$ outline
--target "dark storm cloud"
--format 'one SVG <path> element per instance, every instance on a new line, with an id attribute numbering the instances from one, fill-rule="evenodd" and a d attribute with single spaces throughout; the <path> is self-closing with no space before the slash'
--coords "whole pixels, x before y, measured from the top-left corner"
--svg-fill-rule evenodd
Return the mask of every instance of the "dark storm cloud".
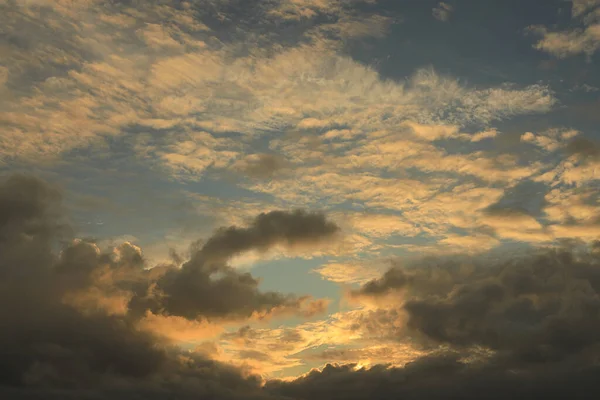
<path id="1" fill-rule="evenodd" d="M 137 296 L 150 286 L 172 296 L 183 287 L 181 304 L 164 302 L 162 311 L 171 308 L 191 317 L 195 308 L 199 315 L 235 315 L 286 305 L 292 297 L 255 291 L 256 279 L 226 267 L 227 257 L 249 249 L 263 249 L 274 243 L 295 243 L 314 238 L 314 232 L 330 232 L 321 216 L 299 212 L 262 214 L 249 227 L 223 229 L 206 242 L 180 270 L 170 266 L 146 271 L 139 248 L 127 243 L 106 255 L 92 243 L 77 240 L 55 255 L 53 247 L 68 234 L 60 214 L 60 192 L 35 179 L 16 175 L 0 184 L 0 274 L 0 322 L 0 397 L 14 399 L 127 399 L 131 398 L 308 399 L 497 399 L 598 398 L 600 391 L 597 381 L 600 352 L 600 254 L 596 246 L 544 251 L 527 257 L 490 261 L 466 258 L 428 259 L 413 267 L 397 267 L 355 292 L 356 296 L 379 297 L 402 289 L 404 295 L 397 305 L 368 314 L 356 323 L 369 326 L 368 315 L 375 317 L 380 331 L 383 318 L 396 319 L 408 314 L 408 326 L 396 327 L 388 337 L 406 338 L 406 334 L 434 352 L 402 367 L 392 368 L 382 365 L 357 371 L 354 365 L 330 366 L 290 382 L 270 381 L 264 389 L 256 377 L 244 377 L 236 369 L 175 348 L 164 339 L 139 327 L 134 314 L 107 313 L 101 306 L 80 308 L 64 300 L 67 294 L 92 288 L 132 291 Z M 265 361 L 270 356 L 251 347 L 259 332 L 246 326 L 233 335 L 249 345 L 239 353 L 239 357 Z M 299 341 L 297 332 L 290 330 L 281 343 Z M 293 234 L 279 224 L 305 227 Z M 208 292 L 205 298 L 193 293 L 193 288 Z M 243 238 L 243 245 L 233 246 L 235 236 Z"/>
<path id="2" fill-rule="evenodd" d="M 600 369 L 596 366 L 573 368 L 545 366 L 526 371 L 510 370 L 493 365 L 468 363 L 461 360 L 458 354 L 449 354 L 424 357 L 401 368 L 387 368 L 381 365 L 370 369 L 354 370 L 353 365 L 337 366 L 329 365 L 321 371 L 313 371 L 306 376 L 291 382 L 272 381 L 267 384 L 268 391 L 295 399 L 330 400 L 398 399 L 441 400 L 454 399 L 459 400 L 503 400 L 519 398 L 533 400 L 560 399 L 596 399 L 600 393 L 597 383 L 597 379 Z"/>
<path id="3" fill-rule="evenodd" d="M 329 238 L 340 230 L 335 223 L 327 220 L 324 214 L 307 212 L 302 210 L 297 210 L 292 212 L 280 211 L 274 211 L 258 215 L 247 228 L 231 227 L 218 230 L 204 245 L 196 256 L 205 260 L 221 260 L 228 259 L 243 252 L 251 250 L 265 251 L 277 244 L 290 246 L 315 243 L 321 240 Z"/>
<path id="4" fill-rule="evenodd" d="M 433 351 L 444 347 L 447 353 L 421 358 L 403 368 L 356 371 L 349 367 L 330 367 L 290 383 L 272 382 L 272 391 L 294 397 L 357 399 L 363 398 L 482 399 L 526 398 L 533 399 L 558 398 L 597 398 L 600 390 L 593 377 L 599 375 L 598 360 L 600 356 L 600 256 L 595 245 L 587 248 L 574 247 L 556 250 L 545 250 L 533 255 L 493 260 L 460 258 L 441 260 L 429 259 L 410 267 L 394 267 L 379 279 L 370 282 L 353 292 L 353 296 L 381 297 L 400 289 L 404 295 L 387 313 L 390 320 L 401 318 L 390 311 L 402 311 L 408 318 L 407 326 L 389 332 L 400 339 L 409 337 Z M 367 318 L 356 322 L 364 325 L 370 324 Z M 377 322 L 381 322 L 381 316 L 376 314 Z M 345 389 L 342 393 L 332 387 Z"/>
<path id="5" fill-rule="evenodd" d="M 467 258 L 455 257 L 447 259 L 426 258 L 422 259 L 415 267 L 403 267 L 399 265 L 394 265 L 379 278 L 371 280 L 363 285 L 359 288 L 350 292 L 351 296 L 358 297 L 362 296 L 374 298 L 384 296 L 394 291 L 408 289 L 409 291 L 421 294 L 433 295 L 450 290 L 457 276 L 465 272 L 464 267 L 460 261 L 471 261 Z"/>
<path id="6" fill-rule="evenodd" d="M 311 316 L 326 310 L 327 301 L 274 292 L 261 292 L 258 287 L 260 282 L 249 273 L 239 272 L 225 263 L 232 257 L 248 250 L 265 251 L 277 244 L 292 246 L 314 243 L 332 236 L 338 231 L 338 226 L 326 220 L 325 215 L 297 210 L 292 212 L 278 211 L 259 214 L 246 229 L 233 226 L 218 230 L 181 267 L 165 266 L 145 271 L 141 251 L 127 242 L 115 249 L 115 254 L 101 254 L 95 244 L 79 240 L 66 247 L 55 261 L 48 259 L 43 262 L 53 266 L 53 280 L 55 287 L 72 295 L 79 291 L 80 297 L 70 297 L 86 308 L 97 308 L 100 301 L 112 298 L 122 291 L 133 294 L 129 304 L 131 316 L 142 317 L 146 311 L 195 319 L 200 317 L 222 319 L 246 318 L 254 315 L 259 318 L 284 314 Z M 7 237 L 11 250 L 4 253 L 7 258 L 14 250 L 18 256 L 32 258 L 28 263 L 36 268 L 42 263 L 36 259 L 42 254 L 51 257 L 50 241 L 56 228 L 60 196 L 40 181 L 24 177 L 8 180 L 0 197 L 5 228 L 11 234 Z M 43 252 L 37 248 L 21 251 L 18 246 L 33 245 L 45 247 Z M 81 295 L 91 290 L 95 291 L 96 302 L 88 294 L 84 303 Z M 37 236 L 46 241 L 37 245 Z M 23 239 L 17 244 L 13 237 Z M 97 284 L 99 276 L 103 282 Z"/>
<path id="7" fill-rule="evenodd" d="M 542 363 L 596 355 L 600 344 L 600 329 L 600 259 L 594 251 L 558 250 L 520 260 L 511 260 L 505 264 L 477 266 L 470 274 L 455 275 L 452 286 L 434 296 L 421 296 L 417 293 L 403 306 L 409 316 L 408 328 L 435 342 L 461 347 L 482 346 L 497 352 L 497 356 L 509 358 L 516 363 Z"/>
<path id="8" fill-rule="evenodd" d="M 280 314 L 291 314 L 311 316 L 325 311 L 327 302 L 317 300 L 313 301 L 308 297 L 302 297 L 274 292 L 262 292 L 258 290 L 259 281 L 250 274 L 239 272 L 226 265 L 213 265 L 208 269 L 188 261 L 181 269 L 171 268 L 149 288 L 150 292 L 143 292 L 131 300 L 130 307 L 139 315 L 147 310 L 157 313 L 183 317 L 191 320 L 203 317 L 221 319 L 233 319 L 246 318 L 255 315 L 259 318 Z"/>
<path id="9" fill-rule="evenodd" d="M 519 361 L 528 362 L 543 362 L 562 359 L 581 354 L 600 344 L 600 258 L 594 249 L 561 249 L 516 259 L 491 262 L 461 259 L 408 268 L 394 267 L 379 279 L 368 283 L 352 294 L 376 297 L 401 288 L 406 294 L 402 307 L 409 317 L 408 330 L 412 335 L 420 335 L 426 341 L 463 348 L 482 346 Z"/>
<path id="10" fill-rule="evenodd" d="M 68 235 L 61 212 L 60 192 L 41 181 L 27 176 L 13 176 L 0 183 L 0 322 L 0 397 L 14 399 L 122 399 L 137 398 L 158 399 L 168 397 L 237 399 L 270 398 L 260 387 L 260 381 L 255 377 L 244 377 L 235 369 L 174 348 L 164 339 L 139 327 L 135 318 L 128 314 L 108 313 L 103 307 L 78 307 L 67 301 L 68 295 L 93 289 L 106 290 L 102 295 L 110 295 L 112 290 L 141 290 L 159 274 L 143 269 L 144 263 L 139 249 L 127 242 L 108 254 L 101 253 L 95 244 L 76 240 L 57 255 L 54 250 Z M 239 287 L 227 280 L 214 295 L 223 297 L 234 296 Z M 243 282 L 256 282 L 249 274 L 238 274 L 237 279 L 243 290 Z M 276 300 L 278 294 L 264 294 Z"/>
<path id="11" fill-rule="evenodd" d="M 327 220 L 323 214 L 298 210 L 291 212 L 275 211 L 258 215 L 247 228 L 241 228 L 233 226 L 217 230 L 193 256 L 179 269 L 170 268 L 151 289 L 159 295 L 149 295 L 145 293 L 132 298 L 131 307 L 139 312 L 146 310 L 193 319 L 200 317 L 225 318 L 250 317 L 253 313 L 268 314 L 273 312 L 292 313 L 309 316 L 325 311 L 326 303 L 322 301 L 312 301 L 307 297 L 300 297 L 273 292 L 262 292 L 258 290 L 259 281 L 250 274 L 237 271 L 226 264 L 229 258 L 250 250 L 265 251 L 279 243 L 290 247 L 298 245 L 315 243 L 333 236 L 339 229 L 335 224 Z"/>
<path id="12" fill-rule="evenodd" d="M 358 290 L 351 291 L 351 296 L 377 296 L 386 294 L 393 290 L 401 289 L 409 283 L 410 277 L 405 272 L 405 271 L 399 268 L 391 268 L 380 278 L 370 281 L 365 284 Z"/>

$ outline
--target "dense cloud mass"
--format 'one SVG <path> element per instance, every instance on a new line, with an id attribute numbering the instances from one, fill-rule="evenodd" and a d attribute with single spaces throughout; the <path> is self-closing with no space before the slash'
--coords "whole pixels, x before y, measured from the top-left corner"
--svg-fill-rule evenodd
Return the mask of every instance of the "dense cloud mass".
<path id="1" fill-rule="evenodd" d="M 337 232 L 339 228 L 332 222 L 326 220 L 323 214 L 311 213 L 299 210 L 290 213 L 281 211 L 275 211 L 258 215 L 249 227 L 245 228 L 232 227 L 221 229 L 207 241 L 199 252 L 198 257 L 211 262 L 230 258 L 244 251 L 253 249 L 264 251 L 275 245 L 280 243 L 290 246 L 318 241 L 331 236 Z"/>
<path id="2" fill-rule="evenodd" d="M 537 254 L 501 261 L 458 258 L 451 260 L 428 260 L 411 267 L 395 266 L 379 278 L 350 293 L 352 297 L 362 299 L 382 298 L 395 293 L 402 294 L 387 304 L 391 310 L 401 310 L 408 320 L 404 330 L 395 333 L 399 339 L 409 336 L 431 352 L 429 356 L 419 359 L 403 368 L 379 369 L 357 372 L 348 367 L 329 367 L 290 384 L 280 383 L 275 385 L 281 393 L 301 396 L 321 392 L 324 398 L 366 398 L 386 387 L 398 398 L 427 398 L 503 399 L 518 396 L 525 398 L 596 398 L 600 393 L 595 382 L 599 373 L 600 341 L 600 255 L 596 244 L 583 248 L 574 246 L 558 250 L 542 250 Z M 332 386 L 349 388 L 345 394 L 327 392 Z M 387 316 L 399 315 L 388 311 Z"/>
<path id="3" fill-rule="evenodd" d="M 317 242 L 336 233 L 339 229 L 334 223 L 327 221 L 323 215 L 299 210 L 292 212 L 275 211 L 258 215 L 248 228 L 229 227 L 219 230 L 179 269 L 170 269 L 156 281 L 151 293 L 145 292 L 140 296 L 133 297 L 131 305 L 135 309 L 146 309 L 192 319 L 202 316 L 211 317 L 250 317 L 253 313 L 288 312 L 296 312 L 306 316 L 324 311 L 326 303 L 322 301 L 310 302 L 307 297 L 299 298 L 274 292 L 263 293 L 258 291 L 258 280 L 248 273 L 241 273 L 225 264 L 232 257 L 246 251 L 253 250 L 265 251 L 278 243 L 290 246 Z"/>
<path id="4" fill-rule="evenodd" d="M 584 249 L 547 250 L 538 255 L 489 264 L 481 261 L 463 261 L 432 263 L 413 268 L 392 268 L 379 279 L 367 283 L 359 290 L 352 292 L 353 296 L 379 297 L 401 289 L 404 294 L 401 306 L 408 315 L 408 329 L 411 334 L 419 336 L 428 344 L 435 343 L 466 349 L 479 346 L 492 350 L 500 357 L 520 362 L 545 363 L 580 356 L 595 358 L 593 350 L 597 347 L 600 334 L 600 257 L 595 246 Z"/>
<path id="5" fill-rule="evenodd" d="M 387 399 L 391 398 L 404 399 L 421 399 L 425 400 L 460 399 L 473 400 L 477 399 L 500 400 L 518 398 L 537 399 L 594 399 L 598 397 L 597 377 L 600 372 L 599 366 L 554 368 L 542 366 L 524 371 L 512 370 L 492 364 L 474 365 L 460 361 L 456 354 L 444 354 L 438 356 L 422 358 L 401 368 L 387 368 L 381 365 L 370 369 L 356 370 L 354 365 L 337 366 L 329 365 L 321 371 L 314 371 L 292 382 L 271 382 L 267 385 L 268 391 L 299 399 Z"/>
<path id="6" fill-rule="evenodd" d="M 332 365 L 292 381 L 269 381 L 263 389 L 257 377 L 246 377 L 234 368 L 179 350 L 163 338 L 136 323 L 143 310 L 193 318 L 249 317 L 254 312 L 288 307 L 301 312 L 304 298 L 258 291 L 256 278 L 227 267 L 227 259 L 247 249 L 265 249 L 276 243 L 294 244 L 319 240 L 338 230 L 320 214 L 275 212 L 260 215 L 246 228 L 230 227 L 217 232 L 180 268 L 169 266 L 146 270 L 140 249 L 128 243 L 118 246 L 111 254 L 103 254 L 95 244 L 76 240 L 57 254 L 52 249 L 70 235 L 61 213 L 60 192 L 33 177 L 12 176 L 0 186 L 1 235 L 0 242 L 1 301 L 0 318 L 4 327 L 0 333 L 0 392 L 7 398 L 150 398 L 224 398 L 373 399 L 381 398 L 462 399 L 549 398 L 597 398 L 600 349 L 600 253 L 597 245 L 550 250 L 504 262 L 461 258 L 441 260 L 427 259 L 413 267 L 396 266 L 350 294 L 357 299 L 380 298 L 400 292 L 387 303 L 388 311 L 371 314 L 380 319 L 408 316 L 406 327 L 389 333 L 401 339 L 411 336 L 429 354 L 401 367 L 377 366 L 363 370 L 353 365 Z"/>
<path id="7" fill-rule="evenodd" d="M 153 286 L 167 299 L 156 312 L 208 317 L 248 316 L 255 311 L 269 312 L 276 308 L 291 308 L 301 311 L 307 299 L 273 292 L 263 293 L 257 289 L 258 281 L 249 274 L 237 272 L 223 263 L 234 254 L 255 247 L 263 249 L 280 240 L 290 243 L 315 240 L 322 236 L 335 232 L 337 228 L 318 214 L 274 212 L 260 215 L 248 229 L 232 227 L 219 232 L 180 269 L 173 266 L 145 270 L 140 248 L 128 243 L 119 246 L 110 254 L 103 254 L 95 244 L 79 240 L 74 241 L 57 254 L 53 249 L 70 234 L 61 215 L 60 192 L 38 179 L 25 176 L 12 176 L 0 185 L 0 292 L 2 329 L 0 333 L 0 392 L 11 398 L 128 398 L 134 395 L 140 398 L 162 398 L 173 395 L 184 398 L 252 398 L 260 393 L 258 378 L 244 378 L 237 370 L 179 350 L 162 338 L 136 324 L 139 314 L 132 313 L 126 302 L 138 293 L 146 293 Z M 309 312 L 319 312 L 319 308 L 309 304 Z M 217 272 L 223 275 L 213 280 L 210 275 Z M 209 268 L 205 266 L 208 259 L 216 262 Z"/>

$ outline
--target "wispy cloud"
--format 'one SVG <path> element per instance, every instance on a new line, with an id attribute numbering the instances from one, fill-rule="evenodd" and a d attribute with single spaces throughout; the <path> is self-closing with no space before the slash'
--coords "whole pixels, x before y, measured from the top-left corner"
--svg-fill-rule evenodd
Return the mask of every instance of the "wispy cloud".
<path id="1" fill-rule="evenodd" d="M 433 17 L 440 21 L 445 22 L 449 20 L 453 11 L 454 11 L 454 7 L 453 6 L 449 4 L 444 2 L 440 2 L 437 6 L 432 9 L 432 13 Z"/>
<path id="2" fill-rule="evenodd" d="M 559 58 L 564 58 L 579 54 L 585 54 L 591 57 L 600 47 L 600 3 L 596 0 L 572 0 L 572 16 L 578 23 L 581 27 L 560 31 L 552 31 L 545 27 L 541 26 L 534 26 L 529 29 L 533 32 L 543 38 L 536 43 L 534 47 L 539 50 L 547 52 Z"/>

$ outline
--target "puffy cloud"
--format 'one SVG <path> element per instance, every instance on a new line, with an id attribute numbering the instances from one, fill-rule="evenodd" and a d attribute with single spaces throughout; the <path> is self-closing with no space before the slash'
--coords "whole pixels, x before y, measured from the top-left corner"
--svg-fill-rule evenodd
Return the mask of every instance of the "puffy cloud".
<path id="1" fill-rule="evenodd" d="M 409 267 L 394 267 L 378 279 L 365 284 L 350 295 L 361 297 L 379 297 L 400 291 L 405 293 L 396 306 L 401 308 L 409 315 L 405 333 L 420 336 L 426 344 L 444 344 L 459 349 L 481 346 L 494 352 L 494 357 L 516 363 L 522 367 L 543 362 L 554 362 L 576 357 L 587 357 L 586 353 L 597 348 L 596 330 L 600 329 L 597 306 L 600 288 L 598 278 L 600 261 L 594 247 L 579 249 L 542 250 L 537 254 L 507 260 L 471 259 L 459 258 L 442 262 L 426 262 Z"/>
<path id="2" fill-rule="evenodd" d="M 551 32 L 544 28 L 536 28 L 535 32 L 544 37 L 535 46 L 535 48 L 549 53 L 561 58 L 583 53 L 590 56 L 596 52 L 600 47 L 600 24 L 593 24 L 580 31 L 581 29 L 564 32 Z"/>
<path id="3" fill-rule="evenodd" d="M 361 364 L 330 365 L 293 380 L 268 382 L 267 387 L 270 391 L 292 397 L 332 398 L 347 399 L 390 397 L 490 399 L 524 396 L 534 399 L 556 396 L 577 396 L 591 399 L 598 395 L 593 378 L 597 373 L 599 315 L 598 311 L 600 288 L 600 262 L 596 246 L 542 251 L 523 257 L 506 257 L 502 260 L 465 258 L 424 260 L 409 267 L 396 266 L 379 278 L 364 285 L 353 295 L 376 299 L 402 290 L 404 295 L 387 304 L 387 316 L 393 320 L 390 310 L 404 311 L 405 318 L 396 313 L 395 319 L 403 322 L 394 329 L 388 322 L 385 326 L 389 333 L 398 337 L 412 337 L 431 350 L 401 367 L 393 367 L 384 364 L 362 369 Z M 362 325 L 382 320 L 365 314 Z"/>
<path id="4" fill-rule="evenodd" d="M 301 212 L 260 214 L 245 227 L 230 227 L 219 231 L 198 247 L 181 269 L 160 266 L 146 271 L 142 249 L 128 242 L 104 253 L 97 245 L 79 239 L 66 245 L 60 254 L 54 253 L 55 241 L 69 236 L 61 212 L 59 191 L 35 179 L 16 175 L 0 185 L 0 275 L 1 319 L 6 324 L 0 335 L 0 394 L 13 398 L 128 398 L 135 394 L 154 399 L 170 395 L 180 398 L 208 397 L 264 399 L 282 397 L 350 398 L 406 396 L 442 398 L 454 393 L 464 398 L 493 398 L 497 395 L 539 397 L 547 394 L 581 390 L 592 399 L 598 396 L 588 376 L 595 376 L 600 320 L 600 260 L 597 245 L 540 251 L 536 254 L 501 259 L 464 257 L 425 259 L 407 267 L 398 265 L 349 294 L 368 305 L 364 308 L 337 313 L 324 320 L 305 322 L 293 328 L 268 328 L 244 327 L 222 334 L 217 317 L 252 317 L 252 309 L 261 313 L 264 299 L 272 313 L 291 304 L 296 311 L 303 299 L 256 291 L 256 281 L 251 275 L 234 271 L 225 264 L 236 254 L 253 248 L 264 250 L 276 244 L 304 245 L 328 238 L 339 229 L 320 214 Z M 267 373 L 325 360 L 359 363 L 342 366 L 330 366 L 297 379 L 269 381 L 263 389 L 258 378 L 245 375 L 236 368 L 205 359 L 205 355 Z M 127 296 L 154 295 L 167 286 L 162 279 L 177 272 L 190 284 L 181 291 L 164 291 L 162 312 L 131 314 Z M 194 353 L 171 347 L 171 340 L 193 341 L 199 338 L 216 340 L 218 347 L 207 344 Z M 491 218 L 502 216 L 524 218 L 522 214 L 491 209 L 484 214 Z M 189 289 L 194 286 L 208 297 L 203 300 Z M 303 309 L 309 314 L 321 307 L 317 304 Z M 498 391 L 481 391 L 482 384 L 491 387 Z M 164 301 L 179 295 L 178 304 Z M 530 219 L 522 223 L 536 227 Z"/>
<path id="5" fill-rule="evenodd" d="M 380 296 L 387 293 L 393 289 L 401 289 L 405 287 L 409 281 L 409 278 L 403 270 L 395 268 L 392 268 L 385 272 L 381 278 L 372 280 L 364 284 L 360 289 L 350 292 L 354 296 Z"/>
<path id="6" fill-rule="evenodd" d="M 337 225 L 327 219 L 323 214 L 306 212 L 302 210 L 297 210 L 292 212 L 274 211 L 258 215 L 247 228 L 230 227 L 218 230 L 202 247 L 197 256 L 211 260 L 227 259 L 243 251 L 247 251 L 252 249 L 265 250 L 277 244 L 284 244 L 291 247 L 306 244 L 313 244 L 330 237 L 337 233 L 339 229 Z"/>
<path id="7" fill-rule="evenodd" d="M 192 363 L 187 367 L 168 351 L 164 343 L 150 332 L 138 330 L 133 322 L 125 318 L 100 312 L 85 314 L 63 302 L 63 297 L 68 291 L 89 285 L 91 271 L 96 267 L 90 260 L 98 261 L 99 251 L 94 245 L 78 241 L 57 256 L 52 253 L 55 240 L 60 239 L 63 229 L 60 219 L 60 196 L 57 190 L 33 178 L 14 175 L 0 185 L 0 200 L 2 204 L 0 273 L 2 277 L 0 296 L 4 305 L 0 311 L 0 318 L 7 324 L 0 337 L 1 368 L 2 374 L 0 392 L 12 398 L 59 397 L 62 390 L 66 396 L 91 395 L 110 396 L 102 390 L 127 392 L 145 387 L 151 392 L 167 387 L 157 375 L 167 379 L 184 378 L 186 367 L 193 382 L 207 382 L 212 380 Z M 120 249 L 119 263 L 137 262 L 136 248 L 124 244 Z M 209 370 L 217 371 L 221 369 L 217 364 L 203 361 Z M 242 384 L 245 380 L 232 371 L 229 378 Z M 215 391 L 226 390 L 224 386 L 216 384 Z M 125 386 L 116 383 L 120 378 Z"/>
<path id="8" fill-rule="evenodd" d="M 584 27 L 561 31 L 549 31 L 546 27 L 540 26 L 535 26 L 530 28 L 534 33 L 542 37 L 534 46 L 536 49 L 547 52 L 559 58 L 564 58 L 579 54 L 593 55 L 600 47 L 600 3 L 596 0 L 572 0 L 572 17 L 580 20 Z"/>
<path id="9" fill-rule="evenodd" d="M 242 273 L 226 264 L 232 257 L 251 250 L 265 251 L 278 244 L 290 247 L 305 245 L 318 242 L 336 234 L 339 228 L 320 214 L 297 210 L 293 212 L 274 211 L 258 215 L 246 229 L 233 226 L 219 230 L 204 243 L 181 268 L 169 268 L 143 292 L 138 293 L 131 301 L 130 306 L 139 313 L 149 310 L 153 312 L 182 317 L 192 320 L 199 317 L 224 318 L 239 318 L 255 316 L 262 318 L 272 314 L 283 314 L 293 312 L 308 316 L 323 312 L 327 303 L 321 300 L 312 301 L 307 297 L 298 297 L 272 292 L 261 293 L 258 289 L 259 281 L 247 273 Z"/>
<path id="10" fill-rule="evenodd" d="M 360 368 L 360 364 L 338 365 L 328 365 L 321 370 L 315 370 L 301 378 L 291 381 L 272 381 L 267 385 L 268 391 L 294 398 L 332 399 L 401 398 L 435 399 L 456 398 L 473 400 L 478 399 L 500 399 L 522 397 L 533 399 L 543 399 L 556 396 L 568 398 L 575 396 L 585 399 L 594 399 L 598 394 L 594 380 L 599 370 L 592 366 L 575 370 L 566 368 L 546 368 L 542 367 L 526 372 L 504 369 L 499 367 L 474 365 L 456 354 L 451 353 L 423 357 L 400 368 L 389 368 L 383 364 L 370 368 Z"/>
<path id="11" fill-rule="evenodd" d="M 65 241 L 71 235 L 62 213 L 60 191 L 32 177 L 12 176 L 0 184 L 0 277 L 0 299 L 4 305 L 0 310 L 0 317 L 6 325 L 0 336 L 0 394 L 13 398 L 128 398 L 134 394 L 150 398 L 159 398 L 167 394 L 183 398 L 214 396 L 221 398 L 262 398 L 269 395 L 261 392 L 259 378 L 245 376 L 238 370 L 173 347 L 171 340 L 189 340 L 203 330 L 205 336 L 219 334 L 219 328 L 202 318 L 186 325 L 185 319 L 156 314 L 133 315 L 129 306 L 130 297 L 146 291 L 149 283 L 160 282 L 165 276 L 165 270 L 192 277 L 191 284 L 204 283 L 212 291 L 195 315 L 223 316 L 239 307 L 252 311 L 259 310 L 263 300 L 271 307 L 282 307 L 289 303 L 305 305 L 303 312 L 309 315 L 323 310 L 322 303 L 257 290 L 257 281 L 249 274 L 236 273 L 229 268 L 217 267 L 212 270 L 223 275 L 212 283 L 206 271 L 207 283 L 189 270 L 200 267 L 197 259 L 204 258 L 222 262 L 235 253 L 253 247 L 263 248 L 278 241 L 294 244 L 314 240 L 336 231 L 336 227 L 318 214 L 277 212 L 259 216 L 249 228 L 231 228 L 218 232 L 180 271 L 168 266 L 145 269 L 145 262 L 140 248 L 126 241 L 111 252 L 103 252 L 94 243 L 78 240 L 67 243 L 58 255 L 54 251 L 59 241 Z M 232 298 L 239 295 L 243 297 L 243 303 L 220 301 L 217 297 Z M 202 292 L 207 287 L 197 286 L 196 290 Z M 180 335 L 172 331 L 176 327 Z"/>

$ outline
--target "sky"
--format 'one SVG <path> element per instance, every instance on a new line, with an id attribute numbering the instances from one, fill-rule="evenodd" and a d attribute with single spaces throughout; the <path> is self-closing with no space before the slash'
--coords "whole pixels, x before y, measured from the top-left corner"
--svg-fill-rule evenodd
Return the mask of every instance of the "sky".
<path id="1" fill-rule="evenodd" d="M 14 399 L 285 399 L 289 400 L 416 399 L 599 398 L 600 350 L 600 65 L 600 0 L 96 0 L 0 0 L 0 397 Z"/>

